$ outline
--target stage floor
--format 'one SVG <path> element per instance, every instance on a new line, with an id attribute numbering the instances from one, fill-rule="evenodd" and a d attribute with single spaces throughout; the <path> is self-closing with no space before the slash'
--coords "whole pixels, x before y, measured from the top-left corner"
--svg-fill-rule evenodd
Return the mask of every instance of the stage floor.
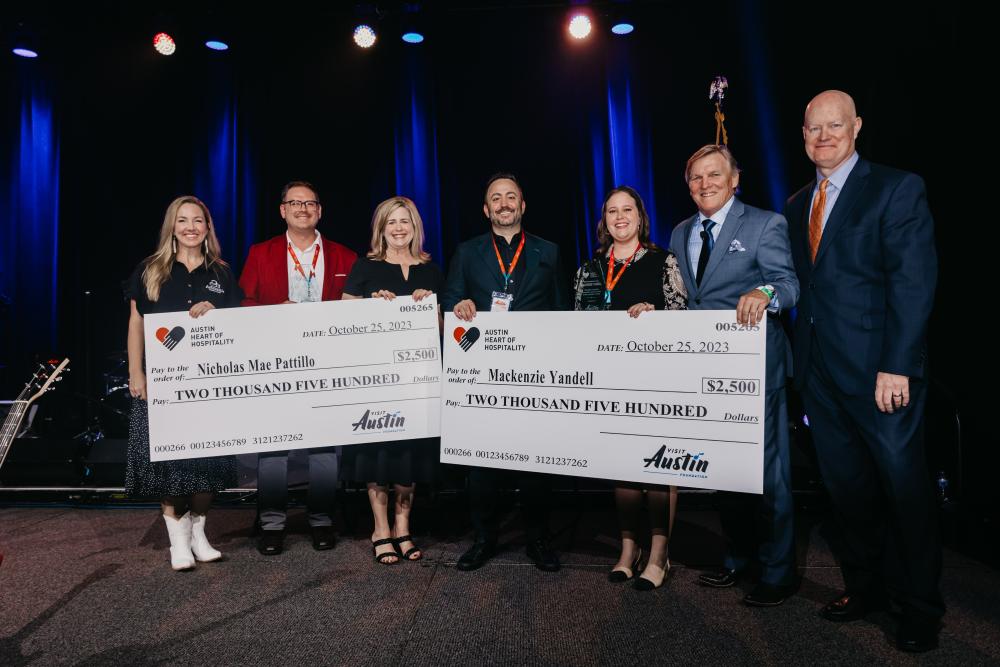
<path id="1" fill-rule="evenodd" d="M 505 550 L 479 572 L 458 572 L 453 565 L 471 539 L 463 512 L 455 504 L 415 514 L 417 541 L 426 553 L 423 562 L 383 566 L 371 562 L 370 522 L 359 518 L 330 552 L 313 551 L 301 510 L 293 510 L 285 553 L 275 558 L 259 556 L 250 537 L 253 508 L 217 508 L 209 517 L 209 537 L 227 555 L 224 562 L 202 565 L 190 573 L 173 573 L 169 567 L 165 527 L 156 509 L 25 507 L 0 508 L 0 665 L 340 665 L 466 665 L 913 664 L 1000 664 L 1000 572 L 947 550 L 942 586 L 948 607 L 939 650 L 914 659 L 891 648 L 896 616 L 877 613 L 867 621 L 836 625 L 818 617 L 819 608 L 839 591 L 842 582 L 817 518 L 800 521 L 801 590 L 778 609 L 749 609 L 738 602 L 750 584 L 715 591 L 695 585 L 699 570 L 715 565 L 722 546 L 715 512 L 681 507 L 673 540 L 671 577 L 661 589 L 648 594 L 606 581 L 606 573 L 616 558 L 617 541 L 613 513 L 604 508 L 555 512 L 552 524 L 565 567 L 554 575 L 537 571 L 525 557 L 516 511 L 505 520 Z M 360 518 L 364 507 L 348 508 Z"/>

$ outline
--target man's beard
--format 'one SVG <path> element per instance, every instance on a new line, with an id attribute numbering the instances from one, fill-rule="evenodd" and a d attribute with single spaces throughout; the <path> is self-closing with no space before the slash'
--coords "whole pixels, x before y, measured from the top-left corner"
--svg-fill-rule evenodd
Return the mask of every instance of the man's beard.
<path id="1" fill-rule="evenodd" d="M 492 225 L 499 228 L 519 226 L 521 222 L 522 218 L 521 212 L 515 209 L 504 208 L 497 212 L 491 212 L 490 219 Z M 506 221 L 499 216 L 505 211 L 511 211 L 512 215 L 509 220 Z"/>

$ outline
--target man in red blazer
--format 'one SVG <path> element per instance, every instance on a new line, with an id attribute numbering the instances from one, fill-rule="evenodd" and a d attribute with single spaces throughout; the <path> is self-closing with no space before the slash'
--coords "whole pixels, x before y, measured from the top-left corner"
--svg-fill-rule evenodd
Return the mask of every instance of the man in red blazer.
<path id="1" fill-rule="evenodd" d="M 322 237 L 316 229 L 323 211 L 316 190 L 309 182 L 293 181 L 283 187 L 279 211 L 287 226 L 287 233 L 251 246 L 239 282 L 245 296 L 241 305 L 248 306 L 339 300 L 348 275 L 357 255 L 342 245 Z M 261 532 L 257 547 L 263 555 L 278 555 L 283 549 L 287 499 L 287 450 L 260 454 L 258 460 L 258 502 Z M 335 546 L 332 519 L 338 476 L 338 457 L 336 448 L 308 449 L 309 473 L 308 515 L 314 549 L 325 550 Z"/>

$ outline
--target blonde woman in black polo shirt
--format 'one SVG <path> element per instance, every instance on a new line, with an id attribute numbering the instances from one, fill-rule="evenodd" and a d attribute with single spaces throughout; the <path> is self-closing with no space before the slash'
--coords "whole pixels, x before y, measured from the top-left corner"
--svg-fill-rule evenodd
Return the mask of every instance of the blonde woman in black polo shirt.
<path id="1" fill-rule="evenodd" d="M 234 456 L 159 462 L 150 462 L 143 324 L 143 316 L 148 313 L 187 311 L 191 318 L 199 318 L 213 308 L 239 306 L 242 293 L 227 263 L 223 259 L 210 214 L 204 203 L 192 195 L 176 198 L 168 207 L 160 232 L 157 250 L 141 262 L 126 283 L 125 291 L 130 303 L 128 333 L 129 391 L 133 398 L 130 415 L 125 489 L 135 497 L 159 497 L 170 540 L 171 566 L 176 571 L 192 569 L 196 562 L 218 561 L 223 555 L 211 546 L 205 535 L 205 517 L 215 492 L 236 485 L 236 466 Z"/>

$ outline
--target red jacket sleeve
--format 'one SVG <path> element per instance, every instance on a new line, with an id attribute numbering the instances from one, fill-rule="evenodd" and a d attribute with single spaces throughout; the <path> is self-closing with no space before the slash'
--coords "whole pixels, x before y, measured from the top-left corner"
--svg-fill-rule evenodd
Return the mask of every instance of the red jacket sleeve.
<path id="1" fill-rule="evenodd" d="M 260 283 L 260 261 L 262 253 L 260 244 L 254 244 L 250 249 L 239 280 L 239 284 L 244 294 L 241 304 L 243 306 L 252 306 L 263 305 L 260 299 L 259 289 Z"/>

